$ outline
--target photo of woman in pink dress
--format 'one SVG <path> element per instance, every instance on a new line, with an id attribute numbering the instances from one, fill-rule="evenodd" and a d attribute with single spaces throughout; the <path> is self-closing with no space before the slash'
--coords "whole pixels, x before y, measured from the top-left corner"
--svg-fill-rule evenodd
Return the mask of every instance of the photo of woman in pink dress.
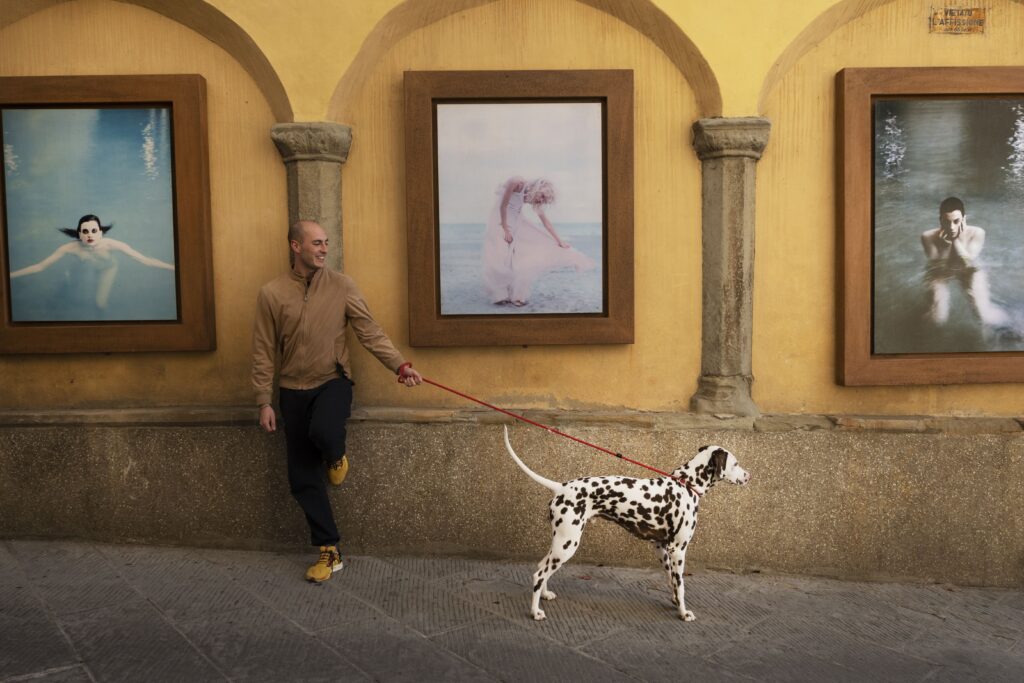
<path id="1" fill-rule="evenodd" d="M 436 112 L 437 178 L 440 311 L 443 316 L 598 315 L 604 313 L 605 205 L 602 104 L 593 102 L 439 103 Z"/>
<path id="2" fill-rule="evenodd" d="M 497 192 L 499 196 L 488 220 L 483 249 L 483 279 L 490 302 L 499 305 L 527 306 L 534 282 L 549 271 L 565 267 L 573 267 L 577 272 L 592 270 L 596 265 L 593 259 L 578 251 L 560 237 L 545 212 L 545 206 L 552 204 L 556 198 L 555 188 L 550 181 L 542 178 L 529 181 L 514 175 L 501 185 Z M 528 205 L 540 225 L 523 214 Z"/>

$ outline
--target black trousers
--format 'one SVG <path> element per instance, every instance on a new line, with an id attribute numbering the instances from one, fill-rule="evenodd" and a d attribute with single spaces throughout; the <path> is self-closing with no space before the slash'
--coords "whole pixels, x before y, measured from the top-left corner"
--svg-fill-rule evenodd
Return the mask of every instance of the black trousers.
<path id="1" fill-rule="evenodd" d="M 351 381 L 344 376 L 310 390 L 279 389 L 279 400 L 286 438 L 288 477 L 291 493 L 304 512 L 310 531 L 312 546 L 335 545 L 340 539 L 328 494 L 324 463 L 333 464 L 345 454 L 346 436 L 346 422 L 350 415 L 353 394 Z"/>

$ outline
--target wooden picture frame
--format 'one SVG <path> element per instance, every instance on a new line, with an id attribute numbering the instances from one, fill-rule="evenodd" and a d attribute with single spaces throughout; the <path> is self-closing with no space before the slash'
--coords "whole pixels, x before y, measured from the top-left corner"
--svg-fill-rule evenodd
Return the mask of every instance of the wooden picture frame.
<path id="1" fill-rule="evenodd" d="M 0 186 L 0 354 L 35 354 L 212 350 L 216 347 L 211 240 L 206 97 L 206 82 L 199 74 L 197 75 L 0 77 L 0 120 L 4 121 L 4 163 Z M 103 226 L 98 243 L 87 242 L 84 236 L 96 224 Z M 85 220 L 89 214 L 100 219 L 93 224 Z"/>
<path id="2" fill-rule="evenodd" d="M 630 70 L 576 71 L 488 71 L 406 72 L 404 77 L 407 192 L 410 342 L 412 346 L 528 345 L 535 344 L 624 344 L 633 342 L 633 76 Z M 561 268 L 562 287 L 547 281 L 532 287 L 537 299 L 514 300 L 511 284 L 505 304 L 498 304 L 480 278 L 487 261 L 475 261 L 491 231 L 502 229 L 493 223 L 503 187 L 524 192 L 523 215 L 541 206 L 534 184 L 550 173 L 561 194 L 548 212 L 550 220 L 530 212 L 535 227 L 547 221 L 554 231 L 580 229 L 581 241 L 555 254 L 556 259 L 578 250 L 576 268 Z M 509 267 L 526 274 L 527 231 L 508 242 Z M 462 241 L 441 240 L 442 217 L 462 211 Z M 593 222 L 570 223 L 576 199 L 580 213 Z M 544 285 L 552 288 L 545 301 L 538 292 Z M 461 265 L 442 271 L 441 262 L 457 262 Z M 459 128 L 471 120 L 483 128 Z M 586 123 L 566 124 L 579 114 Z M 474 191 L 457 192 L 463 181 Z M 589 183 L 586 190 L 575 190 L 576 183 Z M 560 247 L 571 242 L 556 236 Z M 499 133 L 511 129 L 512 139 Z M 574 280 L 576 269 L 586 274 Z"/>
<path id="3" fill-rule="evenodd" d="M 837 184 L 837 383 L 849 386 L 1024 382 L 1024 336 L 1020 319 L 1024 304 L 1024 272 L 1017 263 L 1015 243 L 1021 239 L 1020 209 L 1024 196 L 1024 67 L 928 67 L 920 68 L 847 68 L 836 76 Z"/>

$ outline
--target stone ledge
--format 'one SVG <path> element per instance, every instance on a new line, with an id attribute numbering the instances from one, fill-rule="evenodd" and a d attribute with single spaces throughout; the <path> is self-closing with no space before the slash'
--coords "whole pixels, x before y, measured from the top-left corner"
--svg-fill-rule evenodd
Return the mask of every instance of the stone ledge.
<path id="1" fill-rule="evenodd" d="M 659 430 L 730 430 L 764 432 L 813 431 L 875 432 L 892 433 L 1009 434 L 1023 432 L 1022 418 L 984 417 L 824 415 L 763 415 L 757 418 L 689 413 L 623 411 L 558 411 L 547 409 L 527 409 L 516 412 L 524 417 L 547 426 L 614 427 Z M 85 426 L 166 426 L 257 425 L 257 412 L 254 406 L 177 406 L 121 409 L 109 408 L 68 410 L 0 411 L 0 427 Z M 355 422 L 429 424 L 457 423 L 512 424 L 517 420 L 507 415 L 484 409 L 409 408 L 400 407 L 360 407 L 353 410 L 351 420 Z"/>
<path id="2" fill-rule="evenodd" d="M 171 407 L 52 410 L 22 411 L 0 411 L 0 427 L 93 426 L 188 426 L 256 424 L 258 412 L 254 406 L 215 406 L 211 407 L 189 406 L 171 406 Z"/>

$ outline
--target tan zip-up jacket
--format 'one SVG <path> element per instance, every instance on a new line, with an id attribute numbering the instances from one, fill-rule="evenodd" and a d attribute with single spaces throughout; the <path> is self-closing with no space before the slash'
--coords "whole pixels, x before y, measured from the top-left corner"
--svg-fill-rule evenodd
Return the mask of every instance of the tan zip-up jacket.
<path id="1" fill-rule="evenodd" d="M 270 404 L 276 365 L 280 366 L 279 387 L 291 389 L 311 389 L 340 376 L 339 367 L 351 380 L 351 371 L 345 331 L 350 324 L 359 342 L 393 372 L 397 372 L 405 360 L 372 316 L 355 282 L 347 275 L 324 268 L 317 271 L 308 285 L 304 277 L 292 271 L 264 285 L 259 291 L 252 343 L 252 383 L 258 405 Z"/>

